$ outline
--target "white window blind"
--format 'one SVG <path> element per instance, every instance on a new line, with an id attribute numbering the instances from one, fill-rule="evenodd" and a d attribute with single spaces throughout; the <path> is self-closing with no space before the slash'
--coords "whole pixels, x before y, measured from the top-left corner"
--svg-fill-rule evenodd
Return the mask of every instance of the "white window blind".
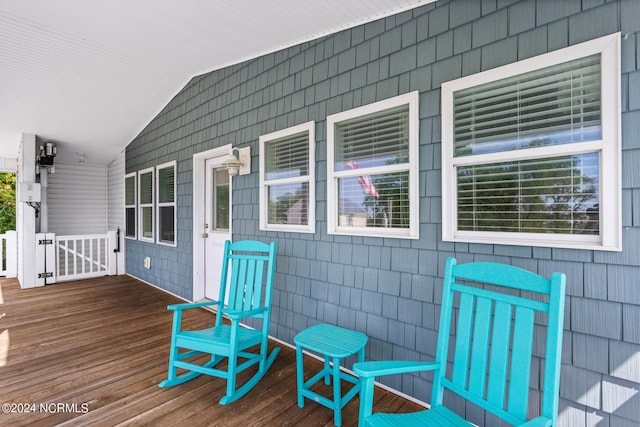
<path id="1" fill-rule="evenodd" d="M 136 172 L 125 175 L 125 237 L 135 239 L 137 235 L 136 218 Z"/>
<path id="2" fill-rule="evenodd" d="M 455 156 L 480 154 L 601 139 L 600 116 L 600 55 L 586 57 L 460 91 L 454 94 Z M 598 153 L 590 153 L 559 157 L 462 167 L 458 168 L 458 228 L 464 230 L 574 234 L 581 233 L 598 234 L 599 228 L 592 223 L 599 213 L 598 174 Z"/>
<path id="3" fill-rule="evenodd" d="M 176 213 L 175 192 L 176 170 L 176 161 L 165 164 L 156 167 L 157 179 L 157 216 L 158 223 L 157 227 L 158 233 L 157 239 L 158 243 L 164 244 L 175 245 L 176 241 Z"/>
<path id="4" fill-rule="evenodd" d="M 539 233 L 576 234 L 599 235 L 599 204 L 598 169 L 599 157 L 597 153 L 589 153 L 541 159 L 487 164 L 472 166 L 462 166 L 458 168 L 458 230 Z"/>
<path id="5" fill-rule="evenodd" d="M 459 91 L 454 94 L 454 152 L 455 156 L 496 152 L 601 139 L 601 86 L 600 55 L 591 56 L 556 65 L 498 81 Z"/>
<path id="6" fill-rule="evenodd" d="M 315 122 L 308 122 L 303 124 L 266 135 L 260 136 L 261 180 L 261 229 L 306 232 L 314 232 L 315 228 L 314 164 L 315 136 Z"/>
<path id="7" fill-rule="evenodd" d="M 344 170 L 353 166 L 354 161 L 360 168 L 402 163 L 408 163 L 409 157 L 409 106 L 405 104 L 397 107 L 363 116 L 335 124 L 335 162 L 334 166 L 336 170 Z"/>
<path id="8" fill-rule="evenodd" d="M 418 97 L 417 91 L 408 94 L 333 115 L 328 117 L 328 223 L 329 233 L 411 238 L 417 238 L 418 199 L 417 170 L 418 124 L 417 119 Z"/>
<path id="9" fill-rule="evenodd" d="M 138 196 L 139 194 L 139 210 L 140 214 L 139 225 L 140 229 L 138 235 L 140 240 L 149 241 L 153 242 L 154 238 L 153 213 L 154 206 L 153 205 L 153 168 L 145 170 L 141 171 L 140 170 L 138 175 L 139 187 Z"/>
<path id="10" fill-rule="evenodd" d="M 266 164 L 265 179 L 270 180 L 281 178 L 308 176 L 309 156 L 309 137 L 308 132 L 303 132 L 291 136 L 269 141 L 265 143 Z"/>
<path id="11" fill-rule="evenodd" d="M 175 199 L 175 165 L 164 167 L 158 166 L 158 204 L 170 203 L 174 203 Z"/>

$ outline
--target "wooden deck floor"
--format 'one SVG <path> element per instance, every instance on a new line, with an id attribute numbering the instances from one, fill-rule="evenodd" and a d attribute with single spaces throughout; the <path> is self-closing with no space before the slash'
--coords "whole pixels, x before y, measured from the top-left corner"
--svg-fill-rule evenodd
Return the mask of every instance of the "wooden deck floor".
<path id="1" fill-rule="evenodd" d="M 307 400 L 303 409 L 296 406 L 295 351 L 285 346 L 271 369 L 262 381 L 244 398 L 225 407 L 217 403 L 224 393 L 225 383 L 222 379 L 202 376 L 182 385 L 160 390 L 158 383 L 166 377 L 172 314 L 165 307 L 180 300 L 125 275 L 51 285 L 41 288 L 21 290 L 16 279 L 0 279 L 0 403 L 25 413 L 0 413 L 0 425 L 50 426 L 55 425 L 183 425 L 193 427 L 201 425 L 230 426 L 333 426 L 333 413 L 329 409 Z M 418 410 L 418 405 L 380 389 L 376 391 L 376 409 L 397 412 Z M 356 426 L 359 400 L 355 398 L 343 410 L 343 426 Z M 185 319 L 192 327 L 210 323 L 215 315 L 203 309 Z M 308 357 L 305 368 L 320 369 L 320 362 Z"/>

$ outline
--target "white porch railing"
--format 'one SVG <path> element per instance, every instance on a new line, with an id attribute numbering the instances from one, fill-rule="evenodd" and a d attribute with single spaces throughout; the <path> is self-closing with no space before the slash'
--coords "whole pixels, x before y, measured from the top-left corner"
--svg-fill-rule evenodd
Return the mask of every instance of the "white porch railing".
<path id="1" fill-rule="evenodd" d="M 74 280 L 115 274 L 115 258 L 116 232 L 109 232 L 105 234 L 62 236 L 55 236 L 55 281 L 61 281 Z"/>
<path id="2" fill-rule="evenodd" d="M 3 234 L 0 234 L 0 276 L 9 277 L 17 277 L 17 235 L 16 231 L 7 231 Z"/>

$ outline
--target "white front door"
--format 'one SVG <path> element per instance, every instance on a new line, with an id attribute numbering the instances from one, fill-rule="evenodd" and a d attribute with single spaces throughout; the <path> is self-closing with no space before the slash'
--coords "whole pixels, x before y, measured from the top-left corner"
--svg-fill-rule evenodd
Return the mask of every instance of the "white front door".
<path id="1" fill-rule="evenodd" d="M 226 168 L 222 167 L 219 158 L 206 159 L 205 195 L 205 218 L 204 231 L 205 241 L 205 284 L 204 297 L 208 299 L 217 300 L 219 296 L 221 271 L 225 240 L 231 240 L 231 229 L 230 225 L 231 211 L 230 178 Z"/>
<path id="2" fill-rule="evenodd" d="M 193 301 L 198 301 L 206 298 L 216 300 L 219 296 L 221 265 L 225 240 L 230 240 L 232 233 L 231 208 L 231 181 L 226 170 L 222 165 L 231 153 L 231 144 L 225 146 L 194 154 L 193 161 L 193 295 Z"/>

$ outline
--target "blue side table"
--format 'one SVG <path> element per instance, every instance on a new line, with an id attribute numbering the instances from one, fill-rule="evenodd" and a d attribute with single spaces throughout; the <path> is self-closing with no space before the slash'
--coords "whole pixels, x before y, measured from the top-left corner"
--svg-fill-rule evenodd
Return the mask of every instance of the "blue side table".
<path id="1" fill-rule="evenodd" d="M 360 391 L 360 383 L 359 379 L 340 370 L 340 360 L 357 353 L 359 362 L 364 361 L 364 348 L 369 338 L 365 334 L 336 326 L 327 324 L 319 324 L 304 330 L 295 336 L 297 372 L 298 406 L 302 408 L 304 404 L 304 396 L 334 410 L 334 424 L 341 427 L 341 409 Z M 324 369 L 304 383 L 303 356 L 303 348 L 321 354 L 324 358 Z M 330 386 L 333 375 L 333 401 L 309 389 L 324 376 L 325 383 Z M 353 387 L 342 396 L 340 390 L 340 379 L 353 383 Z"/>

